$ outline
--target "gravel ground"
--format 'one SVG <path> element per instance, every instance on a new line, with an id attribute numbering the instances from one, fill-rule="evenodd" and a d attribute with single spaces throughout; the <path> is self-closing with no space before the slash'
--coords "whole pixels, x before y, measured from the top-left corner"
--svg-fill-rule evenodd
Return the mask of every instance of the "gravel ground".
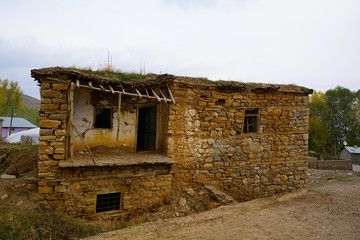
<path id="1" fill-rule="evenodd" d="M 87 239 L 89 240 L 112 239 L 360 239 L 360 177 L 352 172 L 344 171 L 309 170 L 308 177 L 309 188 L 275 196 L 221 207 L 201 213 L 188 216 L 155 221 L 115 231 L 105 233 Z"/>

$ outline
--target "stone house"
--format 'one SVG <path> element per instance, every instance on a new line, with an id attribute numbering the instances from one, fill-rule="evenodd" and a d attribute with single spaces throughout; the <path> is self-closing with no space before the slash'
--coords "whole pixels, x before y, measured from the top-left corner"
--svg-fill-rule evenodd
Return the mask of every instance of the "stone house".
<path id="1" fill-rule="evenodd" d="M 360 147 L 357 147 L 356 145 L 352 147 L 350 146 L 346 146 L 341 149 L 339 153 L 340 153 L 340 157 L 338 157 L 342 160 L 351 160 L 360 164 Z"/>
<path id="2" fill-rule="evenodd" d="M 221 81 L 215 82 L 200 78 L 180 77 L 169 75 L 144 75 L 98 72 L 55 67 L 31 70 L 32 76 L 41 85 L 40 134 L 40 144 L 38 168 L 38 183 L 39 201 L 43 204 L 63 211 L 72 216 L 91 218 L 102 216 L 118 218 L 127 214 L 146 210 L 171 201 L 171 191 L 175 188 L 190 187 L 196 190 L 209 183 L 240 201 L 269 196 L 279 192 L 288 191 L 306 186 L 306 179 L 308 148 L 309 95 L 313 90 L 293 85 L 247 84 L 237 82 Z"/>

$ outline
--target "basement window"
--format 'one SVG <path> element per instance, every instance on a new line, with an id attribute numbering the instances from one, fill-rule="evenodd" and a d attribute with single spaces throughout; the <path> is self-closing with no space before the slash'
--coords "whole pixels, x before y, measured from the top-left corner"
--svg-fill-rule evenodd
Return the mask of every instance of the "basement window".
<path id="1" fill-rule="evenodd" d="M 248 109 L 250 110 L 245 110 L 244 122 L 243 127 L 243 133 L 256 133 L 258 132 L 258 128 L 259 110 L 257 109 Z"/>
<path id="2" fill-rule="evenodd" d="M 120 210 L 121 202 L 121 193 L 119 192 L 117 193 L 103 194 L 99 194 L 97 195 L 96 208 L 96 213 L 104 212 L 109 211 L 116 210 Z"/>
<path id="3" fill-rule="evenodd" d="M 112 113 L 111 108 L 95 108 L 95 120 L 94 127 L 97 128 L 103 128 L 110 129 L 111 127 L 111 117 Z"/>

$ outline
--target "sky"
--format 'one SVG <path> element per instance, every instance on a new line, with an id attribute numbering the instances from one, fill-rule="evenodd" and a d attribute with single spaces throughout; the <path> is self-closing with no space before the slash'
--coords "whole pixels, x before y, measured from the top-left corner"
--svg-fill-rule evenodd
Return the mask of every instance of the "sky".
<path id="1" fill-rule="evenodd" d="M 360 0 L 131 0 L 43 0 L 0 0 L 0 78 L 19 82 L 24 94 L 39 98 L 39 88 L 30 74 L 31 69 L 57 66 L 99 69 L 106 64 L 109 51 L 113 67 L 125 72 L 139 72 L 141 67 L 145 68 L 146 73 L 167 73 L 181 76 L 206 77 L 211 80 L 228 80 L 265 83 L 294 84 L 325 92 L 338 86 L 345 87 L 353 91 L 360 89 Z"/>

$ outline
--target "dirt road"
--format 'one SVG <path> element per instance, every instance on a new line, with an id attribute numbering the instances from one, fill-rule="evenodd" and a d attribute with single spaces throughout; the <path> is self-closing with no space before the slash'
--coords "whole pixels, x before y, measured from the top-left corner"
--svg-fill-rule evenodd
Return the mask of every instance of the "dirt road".
<path id="1" fill-rule="evenodd" d="M 360 177 L 345 173 L 346 177 L 314 177 L 308 181 L 316 184 L 306 189 L 283 195 L 279 195 L 265 199 L 259 199 L 247 202 L 222 207 L 190 216 L 160 220 L 98 235 L 89 239 L 93 240 L 108 239 L 163 239 L 360 239 Z"/>

